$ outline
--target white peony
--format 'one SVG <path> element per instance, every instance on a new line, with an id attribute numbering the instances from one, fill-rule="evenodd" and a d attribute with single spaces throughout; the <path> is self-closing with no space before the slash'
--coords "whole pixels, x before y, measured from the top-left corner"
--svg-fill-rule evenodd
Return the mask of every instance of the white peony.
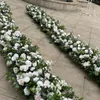
<path id="1" fill-rule="evenodd" d="M 30 92 L 26 86 L 24 89 L 24 93 L 26 96 L 30 95 Z"/>

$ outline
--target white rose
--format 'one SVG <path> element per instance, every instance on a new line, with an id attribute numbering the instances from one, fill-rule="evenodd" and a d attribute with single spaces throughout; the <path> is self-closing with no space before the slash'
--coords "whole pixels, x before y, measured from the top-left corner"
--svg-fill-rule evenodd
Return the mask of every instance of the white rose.
<path id="1" fill-rule="evenodd" d="M 50 73 L 45 73 L 45 77 L 49 79 L 50 77 Z"/>
<path id="2" fill-rule="evenodd" d="M 50 82 L 47 80 L 46 79 L 43 85 L 46 89 L 48 87 L 49 89 L 50 85 Z"/>
<path id="3" fill-rule="evenodd" d="M 75 53 L 77 50 L 75 47 L 71 49 L 74 51 Z"/>
<path id="4" fill-rule="evenodd" d="M 91 65 L 89 61 L 88 61 L 81 64 L 85 67 L 87 67 Z"/>
<path id="5" fill-rule="evenodd" d="M 42 81 L 38 81 L 37 84 L 39 86 L 43 86 L 43 82 Z"/>
<path id="6" fill-rule="evenodd" d="M 25 71 L 26 72 L 28 70 L 29 66 L 25 65 L 21 65 L 20 67 L 20 71 Z"/>
<path id="7" fill-rule="evenodd" d="M 37 82 L 39 79 L 40 78 L 37 77 L 33 78 L 33 81 Z"/>
<path id="8" fill-rule="evenodd" d="M 15 74 L 19 71 L 17 67 L 13 68 L 13 70 Z"/>
<path id="9" fill-rule="evenodd" d="M 15 43 L 14 49 L 15 47 L 16 51 L 20 45 L 19 43 Z"/>
<path id="10" fill-rule="evenodd" d="M 30 60 L 31 60 L 31 56 L 27 56 L 27 59 Z"/>
<path id="11" fill-rule="evenodd" d="M 32 72 L 35 68 L 36 67 L 31 67 L 30 71 L 31 70 Z"/>
<path id="12" fill-rule="evenodd" d="M 12 61 L 14 61 L 18 59 L 19 57 L 19 55 L 18 54 L 14 54 L 12 58 Z"/>
<path id="13" fill-rule="evenodd" d="M 33 63 L 33 66 L 36 67 L 37 66 L 37 62 Z"/>
<path id="14" fill-rule="evenodd" d="M 30 77 L 26 77 L 23 79 L 25 83 L 28 83 L 30 81 Z"/>
<path id="15" fill-rule="evenodd" d="M 6 62 L 7 66 L 10 66 L 12 63 L 12 61 L 8 61 Z"/>
<path id="16" fill-rule="evenodd" d="M 24 59 L 25 61 L 26 59 L 26 54 L 24 52 L 23 55 L 22 53 L 20 57 Z"/>
<path id="17" fill-rule="evenodd" d="M 88 50 L 85 50 L 85 53 L 88 53 Z"/>
<path id="18" fill-rule="evenodd" d="M 34 76 L 38 76 L 40 74 L 36 71 L 34 71 L 33 74 Z"/>
<path id="19" fill-rule="evenodd" d="M 32 63 L 30 63 L 32 62 L 28 60 L 24 63 L 26 63 L 26 65 L 30 67 Z"/>
<path id="20" fill-rule="evenodd" d="M 19 85 L 23 86 L 24 85 L 24 81 L 25 80 L 21 79 L 16 80 L 18 81 Z"/>
<path id="21" fill-rule="evenodd" d="M 42 74 L 42 69 L 39 69 L 38 72 L 40 74 Z"/>
<path id="22" fill-rule="evenodd" d="M 82 59 L 85 57 L 82 55 L 80 55 L 79 58 Z"/>
<path id="23" fill-rule="evenodd" d="M 26 86 L 24 89 L 24 93 L 26 96 L 30 95 L 30 92 Z"/>

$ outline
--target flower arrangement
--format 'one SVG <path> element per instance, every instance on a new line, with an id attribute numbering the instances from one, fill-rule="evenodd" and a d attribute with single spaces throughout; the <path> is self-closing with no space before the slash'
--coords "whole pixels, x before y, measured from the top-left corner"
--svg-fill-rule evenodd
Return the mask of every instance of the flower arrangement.
<path id="1" fill-rule="evenodd" d="M 100 55 L 99 51 L 94 49 L 90 48 L 88 44 L 83 43 L 79 38 L 77 35 L 77 37 L 72 35 L 72 33 L 66 33 L 65 30 L 64 26 L 60 25 L 59 21 L 57 21 L 50 16 L 46 14 L 46 12 L 39 7 L 34 5 L 31 5 L 31 4 L 27 6 L 27 11 L 28 13 L 33 19 L 40 27 L 42 31 L 48 35 L 54 44 L 55 44 L 63 51 L 73 60 L 78 64 L 80 64 L 83 69 L 87 72 L 89 76 L 93 78 L 97 82 L 100 84 Z"/>
<path id="2" fill-rule="evenodd" d="M 37 46 L 33 46 L 29 39 L 28 39 L 17 30 L 18 28 L 15 24 L 11 17 L 11 14 L 9 6 L 4 2 L 0 2 L 0 49 L 1 53 L 4 57 L 9 70 L 7 74 L 7 79 L 12 82 L 15 88 L 19 89 L 19 91 L 23 94 L 28 97 L 29 100 L 81 100 L 80 98 L 76 97 L 73 90 L 65 81 L 60 79 L 61 78 L 54 76 L 56 75 L 51 74 L 49 66 L 51 65 L 51 62 L 47 61 L 44 60 L 37 50 Z"/>

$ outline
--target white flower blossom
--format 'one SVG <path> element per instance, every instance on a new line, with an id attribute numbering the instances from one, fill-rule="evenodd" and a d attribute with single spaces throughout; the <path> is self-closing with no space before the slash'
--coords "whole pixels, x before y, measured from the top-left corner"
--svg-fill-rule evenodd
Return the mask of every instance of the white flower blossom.
<path id="1" fill-rule="evenodd" d="M 26 72 L 29 68 L 29 66 L 25 65 L 21 65 L 20 67 L 20 71 L 25 71 Z"/>
<path id="2" fill-rule="evenodd" d="M 16 61 L 19 57 L 19 55 L 18 54 L 14 54 L 12 57 L 12 61 Z"/>
<path id="3" fill-rule="evenodd" d="M 25 83 L 28 83 L 30 81 L 30 77 L 24 77 L 24 79 L 23 79 Z"/>
<path id="4" fill-rule="evenodd" d="M 26 54 L 24 53 L 22 53 L 20 57 L 24 59 L 25 61 L 26 59 Z"/>
<path id="5" fill-rule="evenodd" d="M 19 71 L 17 67 L 14 67 L 13 70 L 15 74 Z"/>
<path id="6" fill-rule="evenodd" d="M 27 60 L 25 63 L 26 65 L 30 67 L 32 63 L 30 62 L 32 61 Z"/>
<path id="7" fill-rule="evenodd" d="M 43 82 L 42 81 L 38 81 L 37 84 L 39 86 L 43 86 Z"/>
<path id="8" fill-rule="evenodd" d="M 49 79 L 50 77 L 50 73 L 45 73 L 45 77 Z"/>
<path id="9" fill-rule="evenodd" d="M 30 92 L 26 86 L 24 89 L 24 93 L 26 96 L 30 95 Z"/>

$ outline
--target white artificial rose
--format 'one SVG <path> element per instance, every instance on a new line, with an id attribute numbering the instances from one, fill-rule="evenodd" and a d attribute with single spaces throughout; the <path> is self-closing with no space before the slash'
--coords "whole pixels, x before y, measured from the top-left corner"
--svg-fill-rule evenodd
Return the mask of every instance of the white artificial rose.
<path id="1" fill-rule="evenodd" d="M 30 60 L 31 60 L 31 56 L 27 56 L 27 59 Z"/>
<path id="2" fill-rule="evenodd" d="M 9 35 L 5 34 L 4 35 L 4 36 L 7 41 L 11 41 L 11 37 Z"/>
<path id="3" fill-rule="evenodd" d="M 36 77 L 32 79 L 34 80 L 32 81 L 36 82 L 40 79 L 37 77 Z"/>
<path id="4" fill-rule="evenodd" d="M 85 50 L 85 53 L 88 53 L 88 50 Z"/>
<path id="5" fill-rule="evenodd" d="M 36 99 L 34 100 L 41 100 L 41 98 L 40 94 L 36 94 L 34 98 Z"/>
<path id="6" fill-rule="evenodd" d="M 24 81 L 25 80 L 21 79 L 16 80 L 18 81 L 19 85 L 23 86 L 24 85 Z"/>
<path id="7" fill-rule="evenodd" d="M 12 61 L 16 61 L 19 57 L 19 55 L 18 54 L 14 54 L 12 57 Z"/>
<path id="8" fill-rule="evenodd" d="M 30 62 L 32 61 L 27 60 L 25 63 L 26 65 L 30 67 L 32 63 Z"/>
<path id="9" fill-rule="evenodd" d="M 30 95 L 30 92 L 26 86 L 24 89 L 24 93 L 26 96 Z"/>
<path id="10" fill-rule="evenodd" d="M 12 63 L 12 61 L 8 61 L 6 62 L 7 66 L 10 66 Z"/>
<path id="11" fill-rule="evenodd" d="M 23 35 L 19 32 L 21 31 L 15 31 L 13 34 L 13 36 L 20 37 Z"/>
<path id="12" fill-rule="evenodd" d="M 82 59 L 85 57 L 82 55 L 80 55 L 79 58 Z"/>
<path id="13" fill-rule="evenodd" d="M 37 84 L 39 86 L 43 86 L 43 82 L 42 81 L 38 81 Z"/>
<path id="14" fill-rule="evenodd" d="M 49 88 L 50 86 L 50 81 L 46 80 L 45 80 L 43 85 L 45 88 Z"/>
<path id="15" fill-rule="evenodd" d="M 20 45 L 19 43 L 15 43 L 14 48 L 15 49 L 17 50 Z"/>
<path id="16" fill-rule="evenodd" d="M 75 47 L 71 49 L 74 51 L 75 53 L 77 50 Z"/>
<path id="17" fill-rule="evenodd" d="M 49 79 L 50 77 L 50 73 L 45 73 L 45 77 Z"/>
<path id="18" fill-rule="evenodd" d="M 84 54 L 84 57 L 89 58 L 89 54 Z"/>
<path id="19" fill-rule="evenodd" d="M 29 66 L 25 65 L 21 65 L 20 67 L 20 71 L 25 71 L 26 72 L 29 68 Z"/>
<path id="20" fill-rule="evenodd" d="M 24 77 L 24 79 L 23 79 L 25 83 L 28 83 L 30 81 L 30 77 Z"/>
<path id="21" fill-rule="evenodd" d="M 34 71 L 33 74 L 35 76 L 39 76 L 39 73 L 36 71 Z"/>
<path id="22" fill-rule="evenodd" d="M 34 71 L 35 67 L 31 67 L 31 69 L 29 70 Z"/>
<path id="23" fill-rule="evenodd" d="M 86 47 L 82 47 L 83 51 L 85 48 Z"/>
<path id="24" fill-rule="evenodd" d="M 13 70 L 15 74 L 19 72 L 17 71 L 19 71 L 17 67 L 14 67 Z"/>
<path id="25" fill-rule="evenodd" d="M 26 59 L 26 54 L 24 52 L 23 55 L 22 53 L 20 57 L 24 59 L 25 61 Z"/>
<path id="26" fill-rule="evenodd" d="M 80 44 L 81 42 L 82 41 L 77 41 L 76 44 Z"/>
<path id="27" fill-rule="evenodd" d="M 32 64 L 35 68 L 37 66 L 37 62 L 35 62 Z"/>
<path id="28" fill-rule="evenodd" d="M 42 74 L 42 69 L 38 69 L 38 73 L 41 74 Z"/>
<path id="29" fill-rule="evenodd" d="M 91 65 L 89 61 L 88 61 L 81 64 L 85 67 L 87 67 Z"/>

